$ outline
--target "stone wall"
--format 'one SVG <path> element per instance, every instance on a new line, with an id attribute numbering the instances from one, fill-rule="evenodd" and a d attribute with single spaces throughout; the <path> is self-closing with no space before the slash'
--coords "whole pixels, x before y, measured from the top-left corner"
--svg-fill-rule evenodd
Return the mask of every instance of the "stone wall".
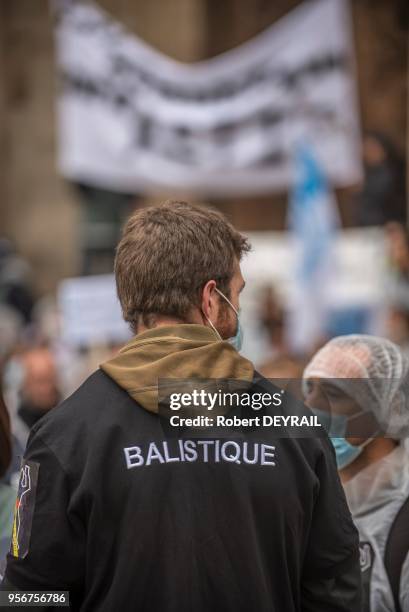
<path id="1" fill-rule="evenodd" d="M 76 237 L 78 214 L 78 206 L 69 189 L 57 175 L 55 168 L 54 77 L 52 30 L 47 0 L 20 0 L 16 2 L 2 2 L 2 19 L 1 44 L 3 59 L 0 88 L 4 96 L 3 120 L 1 127 L 4 135 L 2 157 L 4 164 L 2 170 L 1 197 L 3 210 L 1 231 L 14 239 L 19 249 L 31 262 L 34 284 L 40 294 L 53 289 L 57 278 L 74 273 L 77 264 Z"/>

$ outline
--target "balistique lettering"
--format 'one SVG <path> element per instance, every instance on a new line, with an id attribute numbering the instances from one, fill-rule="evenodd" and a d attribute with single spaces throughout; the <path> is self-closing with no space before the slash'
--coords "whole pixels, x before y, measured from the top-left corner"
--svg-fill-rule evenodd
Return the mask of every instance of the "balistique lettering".
<path id="1" fill-rule="evenodd" d="M 215 439 L 211 440 L 185 440 L 178 439 L 171 444 L 167 441 L 153 442 L 148 443 L 146 448 L 142 445 L 123 448 L 127 469 L 133 469 L 138 467 L 180 462 L 222 463 L 223 462 L 239 464 L 255 464 L 273 467 L 277 464 L 274 460 L 276 456 L 274 446 L 262 443 Z"/>

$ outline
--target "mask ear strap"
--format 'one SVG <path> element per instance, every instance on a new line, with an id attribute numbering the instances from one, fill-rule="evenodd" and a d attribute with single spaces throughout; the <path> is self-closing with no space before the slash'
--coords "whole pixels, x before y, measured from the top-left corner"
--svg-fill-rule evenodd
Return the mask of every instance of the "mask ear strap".
<path id="1" fill-rule="evenodd" d="M 218 340 L 222 341 L 222 339 L 219 333 L 214 325 L 208 317 L 203 313 L 206 319 L 215 333 L 218 339 Z"/>
<path id="2" fill-rule="evenodd" d="M 370 437 L 361 445 L 360 445 L 363 449 L 370 442 L 376 438 L 378 433 L 382 431 L 381 427 L 380 427 L 376 430 L 374 435 Z M 346 420 L 349 421 L 359 417 L 359 416 L 370 413 L 373 415 L 372 411 L 366 410 L 361 410 L 361 411 L 353 415 Z M 378 425 L 380 424 L 379 423 L 375 417 L 375 419 Z"/>
<path id="3" fill-rule="evenodd" d="M 237 310 L 226 296 L 216 287 L 215 288 L 215 289 L 219 294 L 220 295 L 224 298 L 233 310 L 237 316 L 238 318 L 239 316 L 239 314 Z"/>
<path id="4" fill-rule="evenodd" d="M 361 410 L 361 411 L 352 415 L 347 418 L 348 421 L 353 420 L 363 415 L 364 414 L 372 413 L 373 415 L 372 411 L 368 410 Z"/>
<path id="5" fill-rule="evenodd" d="M 361 449 L 365 448 L 366 446 L 374 440 L 377 438 L 376 434 L 380 432 L 380 430 L 377 430 L 375 433 L 375 435 L 373 435 L 370 437 L 364 442 L 360 445 L 359 445 Z"/>

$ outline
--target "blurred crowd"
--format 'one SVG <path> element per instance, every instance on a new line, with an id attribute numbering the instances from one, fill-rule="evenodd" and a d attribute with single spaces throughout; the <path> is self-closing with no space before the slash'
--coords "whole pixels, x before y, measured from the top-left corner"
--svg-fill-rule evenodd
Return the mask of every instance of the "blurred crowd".
<path id="1" fill-rule="evenodd" d="M 12 241 L 5 237 L 0 237 L 0 369 L 4 396 L 10 415 L 14 449 L 12 465 L 6 477 L 10 483 L 18 468 L 18 459 L 25 445 L 30 427 L 48 410 L 73 391 L 115 347 L 109 346 L 84 346 L 75 350 L 62 342 L 61 325 L 55 296 L 40 296 L 32 282 L 30 264 L 19 253 Z M 386 253 L 387 285 L 384 289 L 385 297 L 381 334 L 397 344 L 409 356 L 409 233 L 405 225 L 405 178 L 404 165 L 389 140 L 382 134 L 371 132 L 365 135 L 362 148 L 365 173 L 363 184 L 353 195 L 353 208 L 355 212 L 355 224 L 364 226 L 375 225 L 384 227 Z M 265 285 L 259 294 L 258 326 L 269 347 L 269 357 L 261 363 L 256 363 L 261 373 L 270 378 L 300 378 L 305 365 L 313 353 L 331 337 L 330 330 L 307 355 L 296 355 L 290 351 L 286 329 L 286 308 L 280 296 L 280 287 Z M 351 328 L 344 333 L 363 331 Z"/>
<path id="2" fill-rule="evenodd" d="M 0 238 L 0 365 L 4 397 L 10 414 L 15 449 L 13 463 L 8 472 L 8 478 L 18 470 L 18 457 L 24 448 L 30 427 L 48 410 L 73 391 L 115 347 L 109 346 L 82 347 L 74 351 L 61 340 L 59 316 L 55 299 L 51 297 L 36 299 L 36 292 L 30 281 L 30 266 L 17 252 L 10 241 Z M 401 347 L 403 353 L 409 356 L 409 234 L 405 226 L 397 221 L 388 221 L 384 226 L 387 259 L 384 263 L 388 270 L 383 319 L 383 335 Z M 258 325 L 269 346 L 269 358 L 257 365 L 261 373 L 270 378 L 300 378 L 306 363 L 313 353 L 328 340 L 330 336 L 324 336 L 308 355 L 294 355 L 289 348 L 286 330 L 286 311 L 277 286 L 265 285 L 259 294 Z M 358 331 L 350 328 L 346 333 Z"/>
<path id="3" fill-rule="evenodd" d="M 403 224 L 396 221 L 389 221 L 384 226 L 385 245 L 386 259 L 384 263 L 386 270 L 386 283 L 383 291 L 384 295 L 378 333 L 386 338 L 390 339 L 400 347 L 403 353 L 409 357 L 409 231 Z M 331 337 L 330 333 L 321 339 L 308 355 L 296 355 L 291 353 L 286 332 L 286 310 L 278 288 L 271 285 L 263 288 L 260 293 L 259 324 L 268 340 L 270 348 L 270 357 L 264 362 L 259 365 L 259 369 L 267 378 L 299 378 L 308 359 Z M 353 328 L 345 329 L 345 333 L 353 333 L 361 330 Z"/>
<path id="4" fill-rule="evenodd" d="M 38 297 L 36 289 L 33 285 L 30 265 L 18 252 L 12 242 L 5 238 L 0 238 L 0 366 L 3 412 L 7 417 L 11 434 L 11 451 L 5 472 L 2 476 L 2 482 L 17 488 L 20 461 L 23 454 L 31 427 L 47 412 L 76 389 L 85 379 L 112 350 L 111 346 L 83 347 L 75 350 L 62 341 L 60 320 L 55 296 Z"/>
<path id="5" fill-rule="evenodd" d="M 0 239 L 0 523 L 0 562 L 8 548 L 12 524 L 12 512 L 18 484 L 20 462 L 32 426 L 45 414 L 77 388 L 81 383 L 116 348 L 111 346 L 85 346 L 74 349 L 62 340 L 60 319 L 55 296 L 39 297 L 32 283 L 30 264 L 21 256 L 11 240 L 4 237 Z M 381 335 L 394 342 L 405 362 L 409 357 L 409 233 L 405 224 L 404 171 L 388 140 L 378 134 L 367 134 L 363 144 L 363 154 L 365 165 L 365 179 L 361 189 L 353 194 L 357 225 L 375 225 L 384 227 L 386 279 Z M 302 380 L 307 364 L 314 360 L 314 354 L 331 339 L 330 329 L 306 355 L 295 354 L 290 350 L 286 330 L 286 306 L 281 298 L 280 287 L 266 285 L 261 290 L 258 301 L 257 324 L 269 347 L 269 357 L 261 363 L 255 363 L 258 369 L 265 377 L 284 380 L 293 379 Z M 331 350 L 326 352 L 325 368 L 335 377 L 341 375 L 332 359 L 336 352 L 331 344 Z M 356 352 L 355 340 L 346 347 L 351 352 Z M 387 344 L 385 351 L 396 351 Z M 354 333 L 356 329 L 346 329 L 345 333 Z M 399 453 L 390 456 L 402 459 Z M 401 463 L 407 471 L 407 461 Z"/>

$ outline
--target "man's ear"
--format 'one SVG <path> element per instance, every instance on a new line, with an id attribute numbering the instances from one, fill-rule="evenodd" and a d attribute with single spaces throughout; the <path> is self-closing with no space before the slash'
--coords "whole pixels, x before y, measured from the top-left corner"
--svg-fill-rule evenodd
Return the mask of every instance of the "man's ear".
<path id="1" fill-rule="evenodd" d="M 210 280 L 204 285 L 202 293 L 201 308 L 204 315 L 211 320 L 213 319 L 217 319 L 219 306 L 218 308 L 217 292 L 215 291 L 216 285 L 216 281 Z"/>

